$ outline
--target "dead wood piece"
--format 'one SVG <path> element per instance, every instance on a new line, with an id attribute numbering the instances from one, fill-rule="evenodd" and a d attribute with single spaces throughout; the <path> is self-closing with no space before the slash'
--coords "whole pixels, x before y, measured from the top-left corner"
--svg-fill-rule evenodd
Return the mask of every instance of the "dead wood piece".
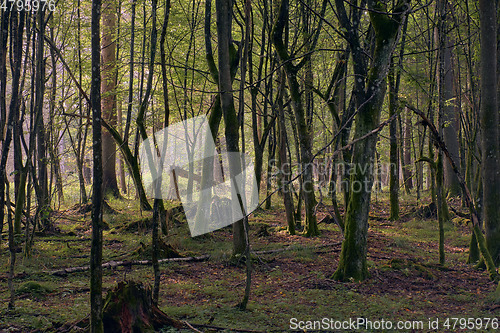
<path id="1" fill-rule="evenodd" d="M 414 215 L 418 217 L 427 219 L 436 218 L 437 216 L 437 208 L 436 206 L 432 201 L 429 205 L 423 206 L 418 209 L 414 214 Z"/>
<path id="2" fill-rule="evenodd" d="M 104 331 L 112 333 L 153 332 L 165 327 L 173 327 L 181 329 L 187 326 L 180 321 L 171 318 L 165 313 L 159 309 L 152 299 L 152 292 L 150 288 L 145 286 L 142 283 L 131 281 L 120 282 L 113 290 L 109 291 L 104 302 L 103 315 L 103 321 Z"/>
<path id="3" fill-rule="evenodd" d="M 114 268 L 122 266 L 145 265 L 150 265 L 152 264 L 151 260 L 135 260 L 131 261 L 109 261 L 102 264 L 102 268 Z M 50 271 L 45 271 L 42 273 L 58 276 L 65 276 L 68 274 L 88 271 L 91 267 L 87 265 L 88 266 L 73 267 Z M 211 257 L 208 255 L 203 255 L 195 257 L 173 258 L 169 258 L 163 259 L 158 260 L 159 263 L 174 262 L 194 262 L 203 261 L 208 259 Z"/>

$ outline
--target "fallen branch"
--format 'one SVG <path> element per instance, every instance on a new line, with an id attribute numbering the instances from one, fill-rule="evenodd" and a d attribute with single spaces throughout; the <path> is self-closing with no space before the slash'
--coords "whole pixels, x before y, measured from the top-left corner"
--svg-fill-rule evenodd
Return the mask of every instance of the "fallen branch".
<path id="1" fill-rule="evenodd" d="M 189 322 L 185 321 L 182 322 L 192 330 L 195 332 L 202 333 L 202 332 L 197 329 L 190 324 Z"/>
<path id="2" fill-rule="evenodd" d="M 198 328 L 211 330 L 218 331 L 224 331 L 224 332 L 228 331 L 238 333 L 238 332 L 245 333 L 264 333 L 265 331 L 254 330 L 244 329 L 238 329 L 209 325 L 199 324 L 195 324 L 192 323 L 187 327 L 191 326 L 191 328 L 195 328 L 194 327 Z M 276 332 L 280 332 L 277 329 Z M 184 323 L 186 323 L 187 324 L 188 323 L 184 321 Z M 267 331 L 265 332 L 269 332 L 271 331 Z"/>
<path id="3" fill-rule="evenodd" d="M 463 213 L 457 210 L 451 206 L 449 206 L 450 210 L 458 216 L 462 218 L 469 218 L 470 216 L 470 215 Z"/>
<path id="4" fill-rule="evenodd" d="M 122 266 L 145 265 L 150 265 L 152 264 L 151 260 L 138 260 L 134 261 L 110 261 L 102 264 L 102 268 L 114 268 Z M 85 266 L 67 268 L 51 271 L 47 271 L 43 272 L 53 275 L 60 276 L 64 276 L 71 273 L 84 272 L 90 270 L 90 266 L 87 265 Z M 169 258 L 158 260 L 158 263 L 173 262 L 191 262 L 202 261 L 206 260 L 211 256 L 207 255 L 204 255 L 195 257 L 173 258 Z"/>
<path id="5" fill-rule="evenodd" d="M 310 249 L 314 250 L 329 247 L 339 246 L 343 243 L 339 242 L 340 243 L 333 243 L 318 245 L 317 246 L 300 248 L 296 247 L 287 247 L 279 249 L 257 251 L 253 251 L 250 253 L 257 255 L 278 253 L 290 250 L 303 250 Z M 123 266 L 146 265 L 153 265 L 151 260 L 119 261 L 112 260 L 102 264 L 102 268 L 114 268 Z M 83 272 L 90 270 L 90 266 L 86 265 L 85 266 L 65 268 L 51 271 L 44 271 L 43 273 L 52 275 L 63 276 L 74 273 Z M 167 258 L 158 260 L 158 263 L 177 262 L 196 262 L 208 260 L 211 255 L 200 255 L 202 256 L 177 258 Z"/>

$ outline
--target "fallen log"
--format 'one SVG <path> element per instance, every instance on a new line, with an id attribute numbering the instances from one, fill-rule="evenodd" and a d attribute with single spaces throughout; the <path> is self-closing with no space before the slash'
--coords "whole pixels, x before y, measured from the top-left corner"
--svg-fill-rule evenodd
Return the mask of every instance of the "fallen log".
<path id="1" fill-rule="evenodd" d="M 152 265 L 152 260 L 132 260 L 130 261 L 109 261 L 102 264 L 102 268 L 114 268 L 122 266 L 145 265 Z M 64 276 L 68 274 L 80 272 L 84 272 L 90 270 L 90 266 L 86 265 L 87 266 L 74 267 L 66 268 L 50 271 L 44 271 L 44 273 L 57 276 Z M 158 263 L 173 262 L 191 262 L 202 261 L 206 260 L 211 256 L 207 255 L 203 255 L 195 257 L 173 258 L 169 258 L 163 259 L 158 260 Z"/>
<path id="2" fill-rule="evenodd" d="M 314 249 L 312 250 L 328 247 L 339 246 L 343 243 L 339 242 L 337 243 L 332 243 L 319 245 L 311 247 L 287 247 L 279 249 L 257 251 L 253 251 L 250 253 L 258 255 L 278 253 L 291 250 Z M 122 266 L 147 265 L 152 265 L 152 260 L 141 260 L 119 261 L 112 260 L 102 264 L 102 268 L 114 268 Z M 83 272 L 90 270 L 90 266 L 86 265 L 85 266 L 65 268 L 51 271 L 45 271 L 42 273 L 58 276 L 65 276 L 72 273 Z M 175 262 L 196 262 L 208 260 L 211 255 L 200 255 L 202 256 L 177 258 L 167 258 L 158 260 L 158 263 Z"/>

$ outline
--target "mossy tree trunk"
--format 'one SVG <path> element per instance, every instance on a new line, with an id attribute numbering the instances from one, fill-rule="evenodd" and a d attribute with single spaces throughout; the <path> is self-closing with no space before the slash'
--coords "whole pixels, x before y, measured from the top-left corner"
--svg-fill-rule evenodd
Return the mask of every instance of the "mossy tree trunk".
<path id="1" fill-rule="evenodd" d="M 350 193 L 345 220 L 345 239 L 343 243 L 338 267 L 333 277 L 337 280 L 344 281 L 351 279 L 362 280 L 368 276 L 366 257 L 367 251 L 368 214 L 370 205 L 371 189 L 373 182 L 373 161 L 375 156 L 377 136 L 373 135 L 357 143 L 354 147 L 352 159 L 352 167 L 350 181 Z M 378 126 L 386 88 L 386 78 L 392 54 L 399 35 L 400 28 L 405 19 L 409 0 L 399 0 L 391 14 L 385 14 L 387 7 L 376 1 L 368 1 L 368 7 L 370 11 L 370 18 L 375 34 L 375 45 L 371 67 L 366 78 L 366 88 L 363 101 L 357 115 L 354 138 L 358 138 L 368 133 Z M 336 1 L 338 7 L 344 4 Z M 350 22 L 346 30 L 351 30 Z"/>
<path id="2" fill-rule="evenodd" d="M 482 152 L 481 159 L 483 194 L 483 213 L 484 225 L 486 233 L 486 243 L 489 251 L 496 265 L 500 264 L 500 211 L 499 207 L 500 197 L 500 177 L 498 176 L 499 160 L 499 133 L 498 129 L 499 119 L 497 99 L 497 50 L 496 46 L 497 38 L 497 13 L 494 1 L 479 0 L 480 16 L 481 42 L 481 107 L 480 111 L 481 143 Z"/>

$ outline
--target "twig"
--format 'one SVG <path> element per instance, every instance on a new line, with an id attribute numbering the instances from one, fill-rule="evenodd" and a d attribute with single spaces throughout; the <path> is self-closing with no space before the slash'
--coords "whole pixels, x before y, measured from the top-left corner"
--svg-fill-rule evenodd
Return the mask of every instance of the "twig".
<path id="1" fill-rule="evenodd" d="M 251 330 L 245 329 L 236 329 L 224 327 L 214 326 L 210 325 L 198 324 L 193 324 L 191 325 L 200 328 L 204 328 L 219 331 L 228 331 L 228 330 L 232 332 L 253 333 L 264 333 L 265 331 Z M 270 331 L 266 331 L 267 332 L 272 332 Z M 278 330 L 275 331 L 278 332 Z"/>
<path id="2" fill-rule="evenodd" d="M 189 322 L 185 321 L 183 321 L 184 324 L 194 331 L 199 333 L 203 333 L 197 329 L 190 324 Z"/>

